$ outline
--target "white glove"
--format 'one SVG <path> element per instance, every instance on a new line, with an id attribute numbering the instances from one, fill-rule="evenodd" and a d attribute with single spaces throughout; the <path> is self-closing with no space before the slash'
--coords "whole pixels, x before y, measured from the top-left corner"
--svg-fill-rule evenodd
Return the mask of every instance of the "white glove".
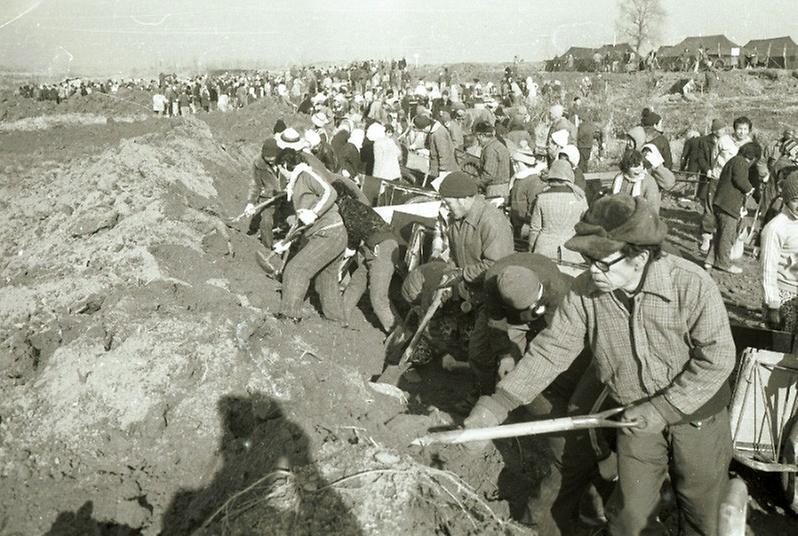
<path id="1" fill-rule="evenodd" d="M 314 212 L 308 209 L 299 209 L 295 212 L 300 221 L 305 225 L 311 225 L 318 219 L 318 215 Z"/>
<path id="2" fill-rule="evenodd" d="M 347 178 L 350 178 L 350 174 L 348 170 L 345 169 L 341 171 L 341 175 Z"/>
<path id="3" fill-rule="evenodd" d="M 248 203 L 245 207 L 243 212 L 246 217 L 250 217 L 254 215 L 255 213 L 255 208 L 253 204 L 252 203 Z"/>
<path id="4" fill-rule="evenodd" d="M 290 249 L 291 243 L 292 242 L 284 243 L 283 241 L 279 241 L 272 245 L 272 247 L 273 251 L 278 254 L 282 254 Z"/>
<path id="5" fill-rule="evenodd" d="M 355 255 L 356 252 L 357 251 L 349 248 L 346 248 L 343 255 L 344 259 L 346 259 L 350 258 Z"/>
<path id="6" fill-rule="evenodd" d="M 645 155 L 646 160 L 651 164 L 652 168 L 656 168 L 660 166 L 664 163 L 664 159 L 655 145 L 651 144 L 647 144 L 642 148 L 650 150 Z"/>
<path id="7" fill-rule="evenodd" d="M 500 360 L 498 368 L 498 379 L 501 380 L 511 372 L 515 367 L 515 363 L 514 359 L 510 356 L 505 356 Z"/>

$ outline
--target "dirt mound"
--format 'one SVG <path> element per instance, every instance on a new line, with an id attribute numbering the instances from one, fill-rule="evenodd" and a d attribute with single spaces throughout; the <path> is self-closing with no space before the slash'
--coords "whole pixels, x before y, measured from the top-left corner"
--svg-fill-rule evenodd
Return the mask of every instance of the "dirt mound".
<path id="1" fill-rule="evenodd" d="M 121 117 L 151 113 L 151 95 L 143 90 L 122 88 L 115 94 L 108 94 L 97 92 L 84 96 L 77 94 L 59 103 L 52 101 L 40 101 L 15 95 L 10 91 L 0 92 L 0 122 L 11 122 L 26 118 L 44 115 L 69 114 L 86 114 L 98 116 Z"/>
<path id="2" fill-rule="evenodd" d="M 0 327 L 0 400 L 2 444 L 0 515 L 10 532 L 58 534 L 79 527 L 147 534 L 185 534 L 197 528 L 229 500 L 209 526 L 259 526 L 277 533 L 290 524 L 299 534 L 427 532 L 438 525 L 453 533 L 498 533 L 503 529 L 483 500 L 452 475 L 436 472 L 380 445 L 386 422 L 406 410 L 402 402 L 371 389 L 365 379 L 377 372 L 383 357 L 367 350 L 381 347 L 379 333 L 364 323 L 360 337 L 331 326 L 310 311 L 300 331 L 271 317 L 278 303 L 275 283 L 265 278 L 252 261 L 256 240 L 224 225 L 220 217 L 244 188 L 245 154 L 222 146 L 204 122 L 189 118 L 164 131 L 126 140 L 93 156 L 25 163 L 31 167 L 6 166 L 2 176 Z M 404 445 L 433 422 L 426 416 L 408 416 L 415 426 L 395 444 Z"/>

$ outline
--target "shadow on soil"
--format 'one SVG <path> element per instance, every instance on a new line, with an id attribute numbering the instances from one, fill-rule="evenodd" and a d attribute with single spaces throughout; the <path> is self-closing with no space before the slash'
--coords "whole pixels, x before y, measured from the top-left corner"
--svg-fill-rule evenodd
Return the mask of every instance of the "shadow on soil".
<path id="1" fill-rule="evenodd" d="M 271 508 L 266 499 L 278 485 L 283 484 L 295 468 L 302 470 L 303 480 L 313 482 L 315 489 L 320 491 L 326 484 L 318 472 L 310 453 L 310 442 L 302 428 L 285 417 L 282 409 L 276 401 L 262 394 L 256 393 L 248 397 L 228 396 L 219 399 L 218 408 L 223 425 L 223 434 L 219 447 L 224 464 L 207 487 L 197 490 L 185 490 L 178 492 L 163 517 L 162 535 L 204 534 L 201 528 L 207 527 L 209 535 L 234 506 L 257 503 L 257 515 L 246 518 L 252 531 L 258 526 L 267 533 L 278 533 L 283 529 L 292 534 L 312 534 L 324 531 L 337 534 L 354 535 L 361 534 L 357 521 L 334 491 L 326 490 L 320 493 L 305 493 L 298 489 L 293 489 L 294 500 L 289 510 Z M 234 494 L 237 502 L 219 511 Z M 209 518 L 219 512 L 213 520 Z"/>

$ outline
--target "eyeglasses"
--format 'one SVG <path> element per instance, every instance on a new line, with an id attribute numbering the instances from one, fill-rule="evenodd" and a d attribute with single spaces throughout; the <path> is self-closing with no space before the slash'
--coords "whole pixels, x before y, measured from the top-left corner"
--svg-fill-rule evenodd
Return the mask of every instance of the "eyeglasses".
<path id="1" fill-rule="evenodd" d="M 625 259 L 625 256 L 621 256 L 609 262 L 597 259 L 594 259 L 588 256 L 583 254 L 583 256 L 587 262 L 591 265 L 596 267 L 600 272 L 607 273 L 613 265 Z"/>

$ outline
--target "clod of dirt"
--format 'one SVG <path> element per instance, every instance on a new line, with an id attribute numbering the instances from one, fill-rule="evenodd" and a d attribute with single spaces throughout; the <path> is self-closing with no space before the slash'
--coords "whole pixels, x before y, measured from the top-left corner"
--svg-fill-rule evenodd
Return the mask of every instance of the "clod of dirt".
<path id="1" fill-rule="evenodd" d="M 103 229 L 109 229 L 114 227 L 117 223 L 120 215 L 114 210 L 98 210 L 82 217 L 74 223 L 71 229 L 71 235 L 74 237 L 79 237 L 91 235 Z"/>

